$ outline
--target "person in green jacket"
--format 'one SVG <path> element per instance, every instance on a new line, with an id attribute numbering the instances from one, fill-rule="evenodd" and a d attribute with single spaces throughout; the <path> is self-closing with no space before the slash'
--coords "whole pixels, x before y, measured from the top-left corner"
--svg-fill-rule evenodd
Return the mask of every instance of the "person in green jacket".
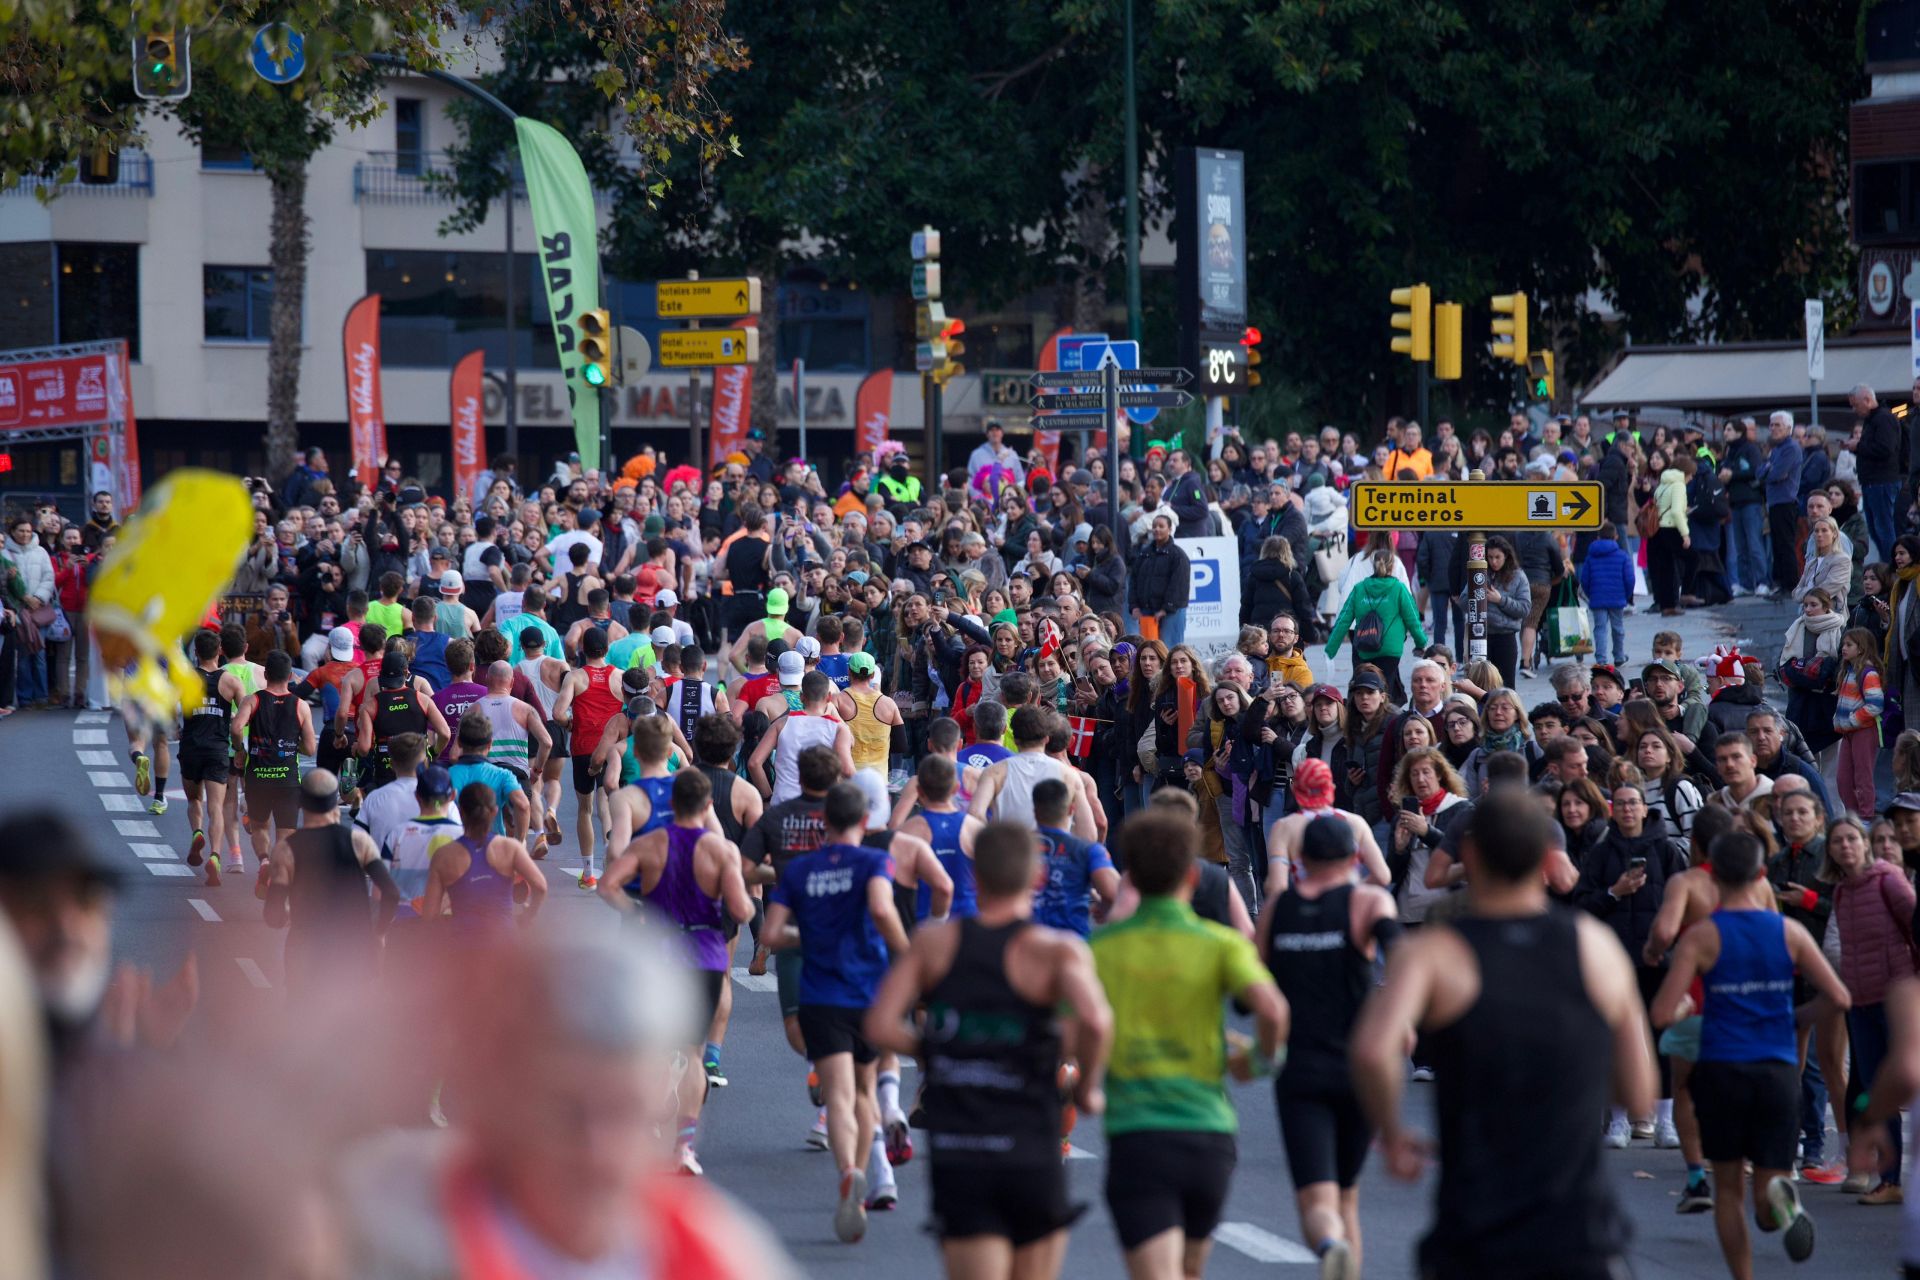
<path id="1" fill-rule="evenodd" d="M 1387 681 L 1389 698 L 1395 705 L 1405 705 L 1406 697 L 1400 674 L 1400 665 L 1409 630 L 1415 636 L 1420 647 L 1429 643 L 1410 589 L 1393 575 L 1395 552 L 1381 549 L 1372 556 L 1372 576 L 1359 582 L 1350 593 L 1331 630 L 1326 651 L 1329 661 L 1334 657 L 1350 628 L 1354 629 L 1354 666 L 1371 663 L 1379 667 Z M 1377 643 L 1362 643 L 1362 624 L 1375 615 L 1381 624 Z"/>

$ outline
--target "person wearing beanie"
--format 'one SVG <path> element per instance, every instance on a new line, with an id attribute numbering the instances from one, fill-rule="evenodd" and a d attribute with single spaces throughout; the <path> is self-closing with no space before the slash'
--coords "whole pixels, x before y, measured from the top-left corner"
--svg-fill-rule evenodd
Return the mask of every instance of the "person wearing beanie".
<path id="1" fill-rule="evenodd" d="M 1296 762 L 1292 776 L 1292 791 L 1298 809 L 1275 823 L 1268 834 L 1269 873 L 1263 896 L 1269 898 L 1284 893 L 1301 873 L 1301 845 L 1309 825 L 1322 816 L 1342 819 L 1352 832 L 1354 854 L 1364 871 L 1364 880 L 1383 887 L 1391 883 L 1388 867 L 1368 824 L 1360 815 L 1336 807 L 1334 772 L 1326 761 L 1310 754 Z"/>

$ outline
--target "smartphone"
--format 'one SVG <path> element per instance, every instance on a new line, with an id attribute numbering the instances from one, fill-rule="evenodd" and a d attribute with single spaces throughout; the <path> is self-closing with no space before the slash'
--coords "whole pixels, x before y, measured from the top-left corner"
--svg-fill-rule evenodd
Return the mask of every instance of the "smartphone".
<path id="1" fill-rule="evenodd" d="M 1401 798 L 1399 805 L 1401 812 L 1408 813 L 1418 812 L 1420 808 L 1420 802 L 1418 798 L 1409 795 Z M 1640 860 L 1644 866 L 1644 858 Z"/>
<path id="2" fill-rule="evenodd" d="M 1629 871 L 1644 871 L 1648 860 L 1644 857 L 1634 857 L 1629 860 L 1628 867 Z"/>

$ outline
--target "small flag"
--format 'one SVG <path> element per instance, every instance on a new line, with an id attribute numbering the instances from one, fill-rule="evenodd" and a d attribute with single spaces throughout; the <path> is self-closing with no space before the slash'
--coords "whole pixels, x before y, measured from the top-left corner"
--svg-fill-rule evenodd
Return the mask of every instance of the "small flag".
<path id="1" fill-rule="evenodd" d="M 1097 726 L 1100 722 L 1090 717 L 1068 716 L 1070 735 L 1069 754 L 1076 759 L 1085 759 L 1089 757 L 1092 749 Z"/>
<path id="2" fill-rule="evenodd" d="M 1058 626 L 1050 619 L 1043 619 L 1040 624 L 1040 642 L 1035 659 L 1056 655 L 1060 651 L 1062 640 L 1062 634 Z"/>

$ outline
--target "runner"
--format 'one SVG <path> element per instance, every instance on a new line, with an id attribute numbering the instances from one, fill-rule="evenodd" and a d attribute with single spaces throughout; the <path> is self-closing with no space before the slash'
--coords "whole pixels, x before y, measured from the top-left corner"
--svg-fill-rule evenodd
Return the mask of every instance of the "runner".
<path id="1" fill-rule="evenodd" d="M 827 745 L 833 750 L 846 778 L 855 772 L 852 753 L 853 735 L 848 725 L 827 715 L 832 693 L 831 680 L 816 671 L 799 680 L 799 709 L 782 712 L 780 718 L 764 734 L 748 762 L 748 774 L 764 796 L 777 805 L 800 794 L 796 763 L 800 753 L 810 746 Z M 774 755 L 774 781 L 768 782 L 765 765 L 769 755 Z M 783 655 L 782 678 L 785 682 L 784 659 L 792 655 Z"/>
<path id="2" fill-rule="evenodd" d="M 1434 1280 L 1492 1276 L 1609 1280 L 1622 1274 L 1629 1229 L 1604 1169 L 1601 1122 L 1617 1092 L 1632 1114 L 1650 1114 L 1656 1078 L 1634 969 L 1611 930 L 1590 916 L 1551 909 L 1541 867 L 1556 834 L 1540 805 L 1526 794 L 1498 791 L 1484 796 L 1467 820 L 1461 846 L 1467 868 L 1467 914 L 1428 924 L 1393 950 L 1386 983 L 1364 1005 L 1349 1047 L 1355 1087 L 1390 1173 L 1409 1182 L 1422 1172 L 1428 1145 L 1399 1116 L 1408 1042 L 1417 1028 L 1438 1070 L 1439 1173 L 1433 1227 L 1417 1248 L 1421 1274 Z"/>
<path id="3" fill-rule="evenodd" d="M 1303 832 L 1317 817 L 1333 815 L 1343 818 L 1354 832 L 1360 878 L 1384 887 L 1391 882 L 1390 872 L 1369 825 L 1362 816 L 1336 807 L 1332 768 L 1323 760 L 1307 755 L 1294 766 L 1290 789 L 1298 809 L 1275 822 L 1268 835 L 1268 879 L 1263 891 L 1268 898 L 1286 891 L 1294 876 L 1302 871 L 1299 854 Z"/>
<path id="4" fill-rule="evenodd" d="M 959 723 L 945 716 L 932 720 L 927 727 L 927 754 L 920 763 L 936 756 L 953 762 L 956 779 L 952 799 L 956 808 L 964 813 L 971 799 L 970 780 L 977 780 L 978 770 L 963 769 L 959 762 L 963 735 Z M 899 792 L 891 813 L 889 826 L 899 828 L 910 818 L 919 802 L 918 777 L 908 777 Z"/>
<path id="5" fill-rule="evenodd" d="M 630 630 L 614 620 L 611 611 L 611 596 L 604 588 L 595 588 L 586 596 L 586 614 L 576 620 L 563 639 L 563 651 L 570 654 L 579 652 L 581 638 L 588 629 L 596 629 L 606 633 L 610 652 L 613 645 L 627 638 Z"/>
<path id="6" fill-rule="evenodd" d="M 1055 713 L 1044 708 L 1028 706 L 1014 711 L 1011 727 L 1016 749 L 1014 754 L 984 769 L 978 778 L 968 812 L 984 820 L 989 816 L 1026 825 L 1034 822 L 1033 795 L 1038 782 L 1051 779 L 1067 785 L 1066 768 L 1045 753 Z M 1077 804 L 1073 812 L 1072 831 L 1083 838 L 1092 839 L 1095 833 L 1090 812 L 1083 817 Z"/>
<path id="7" fill-rule="evenodd" d="M 512 643 L 510 659 L 519 664 L 536 652 L 549 659 L 565 662 L 560 633 L 548 621 L 546 615 L 549 598 L 541 587 L 528 587 L 523 594 L 521 612 L 496 621 L 495 625 Z M 538 633 L 542 642 L 536 647 L 529 647 L 528 633 Z"/>
<path id="8" fill-rule="evenodd" d="M 450 639 L 436 630 L 438 605 L 433 598 L 423 595 L 414 600 L 410 608 L 411 628 L 404 633 L 404 638 L 413 647 L 408 666 L 411 672 L 428 683 L 430 699 L 451 683 L 452 675 L 445 657 Z"/>
<path id="9" fill-rule="evenodd" d="M 1920 982 L 1907 977 L 1887 989 L 1883 1002 L 1888 1024 L 1889 1039 L 1884 1060 L 1872 1079 L 1861 1082 L 1868 1090 L 1856 1103 L 1857 1113 L 1852 1122 L 1848 1153 L 1851 1171 L 1867 1180 L 1899 1173 L 1902 1145 L 1897 1141 L 1902 1109 L 1910 1108 L 1920 1087 Z M 1908 1202 L 1901 1252 L 1903 1280 L 1920 1280 L 1920 1204 Z"/>
<path id="10" fill-rule="evenodd" d="M 528 628 L 517 635 L 518 642 L 525 645 L 526 656 L 516 660 L 518 674 L 530 687 L 543 717 L 551 744 L 538 780 L 535 808 L 545 825 L 548 849 L 557 848 L 563 843 L 563 831 L 558 818 L 563 775 L 568 767 L 569 753 L 568 731 L 555 717 L 555 708 L 560 688 L 571 671 L 566 663 L 547 654 L 545 636 L 537 629 Z"/>
<path id="11" fill-rule="evenodd" d="M 314 769 L 295 788 L 305 828 L 283 833 L 272 848 L 264 921 L 271 927 L 288 929 L 284 962 L 284 984 L 291 995 L 307 995 L 329 979 L 343 990 L 364 992 L 364 984 L 375 977 L 377 943 L 384 937 L 401 899 L 386 865 L 366 833 L 340 823 L 338 780 L 329 771 Z M 366 886 L 370 880 L 380 897 L 377 912 L 370 914 Z M 276 658 L 287 657 L 278 650 L 267 659 L 270 682 Z"/>
<path id="12" fill-rule="evenodd" d="M 366 789 L 380 786 L 392 780 L 391 739 L 401 733 L 418 733 L 427 739 L 429 758 L 444 750 L 451 738 L 449 726 L 431 700 L 417 686 L 404 654 L 394 649 L 383 656 L 378 676 L 378 687 L 363 699 L 357 719 L 356 751 L 362 759 L 361 782 Z"/>
<path id="13" fill-rule="evenodd" d="M 1046 751 L 1049 757 L 1062 766 L 1065 780 L 1071 793 L 1070 812 L 1075 815 L 1085 815 L 1091 819 L 1093 833 L 1087 838 L 1102 841 L 1109 836 L 1108 816 L 1099 800 L 1097 784 L 1091 774 L 1079 767 L 1070 754 L 1073 733 L 1065 716 L 1055 713 L 1051 719 Z"/>
<path id="14" fill-rule="evenodd" d="M 230 723 L 231 742 L 246 758 L 244 781 L 251 841 L 260 864 L 255 893 L 263 893 L 269 877 L 268 855 L 299 824 L 299 756 L 313 754 L 318 744 L 307 703 L 290 691 L 291 657 L 283 651 L 269 652 L 264 667 L 265 688 L 247 696 Z M 242 871 L 245 865 L 235 850 L 231 870 Z"/>
<path id="15" fill-rule="evenodd" d="M 712 786 L 704 772 L 689 768 L 670 779 L 670 802 L 660 806 L 662 820 L 627 846 L 608 863 L 599 896 L 624 912 L 643 902 L 680 933 L 685 957 L 699 979 L 702 998 L 697 1025 L 704 1034 L 718 1009 L 720 994 L 729 981 L 724 919 L 743 924 L 753 916 L 736 845 L 711 830 Z M 690 1099 L 682 1098 L 676 1155 L 681 1172 L 698 1177 L 703 1171 L 695 1151 L 699 1117 L 709 1088 L 703 1071 Z M 689 1046 L 689 1060 L 700 1046 Z M 664 744 L 665 733 L 653 735 Z"/>
<path id="16" fill-rule="evenodd" d="M 1273 1072 L 1287 1033 L 1288 1007 L 1248 940 L 1228 928 L 1197 918 L 1190 906 L 1200 834 L 1196 825 L 1169 811 L 1150 809 L 1130 816 L 1121 826 L 1117 843 L 1142 900 L 1131 918 L 1103 929 L 1091 944 L 1098 974 L 1114 1011 L 1114 1040 L 1106 1084 L 1105 1129 L 1108 1139 L 1107 1200 L 1131 1278 L 1140 1280 L 1202 1275 L 1235 1164 L 1237 1117 L 1222 1085 L 1228 1068 L 1240 1079 Z M 1256 1044 L 1226 1049 L 1222 1010 L 1229 995 L 1253 1010 Z"/>
<path id="17" fill-rule="evenodd" d="M 917 788 L 917 806 L 912 816 L 897 825 L 901 833 L 927 841 L 952 881 L 953 893 L 949 916 L 964 919 L 977 912 L 974 865 L 975 845 L 984 823 L 961 809 L 956 801 L 957 771 L 953 760 L 937 753 L 922 760 L 915 781 Z M 917 923 L 928 920 L 932 907 L 932 886 L 922 882 L 918 888 L 914 917 Z"/>
<path id="18" fill-rule="evenodd" d="M 180 735 L 179 760 L 192 838 L 186 860 L 189 866 L 199 866 L 209 846 L 214 852 L 207 860 L 206 883 L 210 888 L 219 886 L 225 817 L 224 802 L 231 770 L 231 708 L 241 695 L 240 683 L 219 662 L 219 636 L 211 630 L 200 630 L 193 639 L 194 664 L 205 688 L 200 702 L 186 708 Z"/>
<path id="19" fill-rule="evenodd" d="M 842 780 L 827 790 L 823 807 L 824 839 L 820 847 L 789 862 L 775 884 L 766 910 L 765 935 L 773 950 L 799 946 L 801 954 L 798 1019 L 806 1050 L 820 1078 L 827 1115 L 828 1138 L 838 1177 L 838 1205 L 834 1217 L 835 1236 L 849 1244 L 865 1236 L 867 1178 L 858 1161 L 878 1137 L 879 1119 L 875 1083 L 876 1048 L 864 1037 L 863 1020 L 887 966 L 887 953 L 906 954 L 910 943 L 893 904 L 892 857 L 861 845 L 869 803 L 860 788 Z M 816 672 L 822 686 L 831 683 Z"/>
<path id="20" fill-rule="evenodd" d="M 231 622 L 220 629 L 221 656 L 226 669 L 239 683 L 242 697 L 231 705 L 229 713 L 237 717 L 243 698 L 258 691 L 264 683 L 263 665 L 248 660 L 245 629 Z M 238 871 L 245 869 L 240 847 L 240 834 L 246 827 L 240 813 L 241 789 L 229 787 L 226 796 L 224 829 L 228 840 L 227 870 Z M 156 749 L 160 785 L 153 792 L 157 809 L 150 805 L 149 811 L 157 814 L 165 811 L 166 744 L 163 737 Z M 244 736 L 239 747 L 230 754 L 234 771 L 242 770 L 246 756 Z M 256 856 L 264 859 L 256 843 Z"/>
<path id="21" fill-rule="evenodd" d="M 617 765 L 596 773 L 592 765 L 593 754 L 608 720 L 621 709 L 623 700 L 619 691 L 619 671 L 604 660 L 609 645 L 604 631 L 590 630 L 581 638 L 585 666 L 568 674 L 561 684 L 553 708 L 553 718 L 567 729 L 572 752 L 572 784 L 577 803 L 576 828 L 583 861 L 580 888 L 590 891 L 598 886 L 593 866 L 596 848 L 593 822 L 597 805 L 602 807 L 618 776 Z"/>
<path id="22" fill-rule="evenodd" d="M 421 769 L 413 782 L 419 813 L 399 826 L 379 848 L 382 857 L 391 865 L 391 874 L 399 894 L 396 918 L 407 921 L 420 919 L 430 870 L 437 851 L 459 839 L 463 828 L 460 820 L 448 812 L 456 793 L 448 770 L 436 764 Z"/>
<path id="23" fill-rule="evenodd" d="M 1118 898 L 1120 876 L 1105 845 L 1079 838 L 1064 830 L 1074 801 L 1064 780 L 1044 779 L 1032 789 L 1032 817 L 1041 841 L 1043 876 L 1035 890 L 1034 920 L 1041 924 L 1088 938 L 1092 928 L 1091 894 L 1098 893 L 1102 903 L 1101 914 Z"/>
<path id="24" fill-rule="evenodd" d="M 1032 885 L 1039 870 L 1033 833 L 1011 822 L 985 825 L 972 842 L 979 913 L 918 930 L 914 948 L 892 966 L 865 1019 L 865 1036 L 879 1048 L 919 1058 L 926 1066 L 925 1104 L 932 1162 L 933 1221 L 949 1276 L 971 1280 L 1049 1280 L 1061 1271 L 1070 1225 L 1084 1209 L 1070 1203 L 1057 1146 L 1062 1100 L 1055 1080 L 1065 1045 L 1056 1017 L 1063 1008 L 1072 1014 L 1072 1055 L 1081 1065 L 1072 1099 L 1082 1112 L 1097 1116 L 1104 1107 L 1101 1081 L 1113 1020 L 1084 942 L 1032 922 Z M 923 999 L 928 1006 L 924 1035 L 915 1033 L 909 1015 Z"/>
<path id="25" fill-rule="evenodd" d="M 893 698 L 881 692 L 878 681 L 878 668 L 871 654 L 857 653 L 844 658 L 849 678 L 844 689 L 833 694 L 839 717 L 848 725 L 853 737 L 852 758 L 855 769 L 871 769 L 886 780 L 889 772 L 889 749 L 894 728 L 905 723 Z M 832 673 L 823 672 L 832 683 Z"/>
<path id="26" fill-rule="evenodd" d="M 460 572 L 449 569 L 441 574 L 438 583 L 440 598 L 437 604 L 436 630 L 448 636 L 451 641 L 470 638 L 481 629 L 479 618 L 474 609 L 465 604 L 462 598 L 466 588 Z"/>
<path id="27" fill-rule="evenodd" d="M 318 731 L 319 743 L 316 764 L 338 774 L 344 761 L 350 757 L 352 716 L 348 679 L 357 671 L 355 639 L 351 630 L 341 625 L 327 634 L 327 661 L 307 672 L 300 687 L 303 695 L 315 698 L 324 714 Z"/>
<path id="28" fill-rule="evenodd" d="M 697 644 L 677 645 L 677 666 L 679 674 L 675 680 L 664 681 L 661 696 L 661 707 L 686 739 L 691 740 L 698 721 L 703 717 L 727 712 L 725 689 L 717 691 L 703 679 L 708 665 L 704 651 Z"/>
<path id="29" fill-rule="evenodd" d="M 427 922 L 451 921 L 458 935 L 480 942 L 500 942 L 515 919 L 513 905 L 517 897 L 526 903 L 517 920 L 522 926 L 533 921 L 549 892 L 544 876 L 522 841 L 494 833 L 499 817 L 492 789 L 477 781 L 461 789 L 458 796 L 462 833 L 456 840 L 440 845 L 431 860 L 420 913 Z"/>
<path id="30" fill-rule="evenodd" d="M 1715 1227 L 1734 1280 L 1751 1280 L 1753 1265 L 1743 1206 L 1748 1164 L 1753 1171 L 1752 1198 L 1756 1224 L 1764 1231 L 1784 1230 L 1783 1245 L 1790 1260 L 1804 1262 L 1814 1250 L 1814 1223 L 1802 1207 L 1793 1174 L 1800 1115 L 1800 1054 L 1795 1031 L 1794 978 L 1796 971 L 1835 1008 L 1850 1008 L 1849 994 L 1804 926 L 1777 913 L 1766 875 L 1765 850 L 1756 837 L 1738 831 L 1717 839 L 1711 849 L 1712 875 L 1720 894 L 1720 906 L 1680 939 L 1651 1011 L 1656 1025 L 1674 1024 L 1696 975 L 1705 984 L 1699 1056 L 1692 1073 L 1694 1101 L 1704 1152 L 1713 1170 Z"/>
<path id="31" fill-rule="evenodd" d="M 442 758 L 448 770 L 454 797 L 476 781 L 486 785 L 495 797 L 496 823 L 494 834 L 524 841 L 528 832 L 531 806 L 521 782 L 511 771 L 490 762 L 491 726 L 484 714 L 470 710 L 460 723 L 454 742 Z"/>
<path id="32" fill-rule="evenodd" d="M 617 853 L 626 851 L 631 841 L 666 827 L 672 816 L 671 799 L 674 777 L 667 769 L 668 757 L 673 747 L 672 724 L 662 715 L 655 713 L 633 722 L 630 737 L 632 750 L 638 765 L 638 776 L 632 784 L 620 787 L 610 798 L 609 850 Z"/>
<path id="33" fill-rule="evenodd" d="M 1373 984 L 1376 959 L 1400 937 L 1397 906 L 1385 887 L 1354 883 L 1353 870 L 1359 851 L 1356 833 L 1343 814 L 1323 812 L 1309 820 L 1293 845 L 1300 871 L 1280 894 L 1270 898 L 1259 931 L 1263 957 L 1287 1001 L 1292 1017 L 1286 1062 L 1276 1082 L 1276 1105 L 1305 1240 L 1321 1258 L 1322 1280 L 1358 1280 L 1362 1258 L 1357 1181 L 1373 1137 L 1350 1081 L 1347 1046 L 1354 1023 Z"/>
<path id="34" fill-rule="evenodd" d="M 764 801 L 756 789 L 731 768 L 741 740 L 737 724 L 723 712 L 703 716 L 695 723 L 692 744 L 696 766 L 708 779 L 713 791 L 713 812 L 723 836 L 745 854 L 747 832 L 758 823 L 764 812 Z M 724 984 L 703 1048 L 702 1062 L 710 1087 L 725 1087 L 729 1083 L 720 1064 L 733 1002 L 733 982 Z M 732 968 L 740 924 L 729 917 L 725 924 L 729 972 Z M 755 975 L 764 975 L 765 965 L 762 957 Z"/>
<path id="35" fill-rule="evenodd" d="M 527 789 L 531 807 L 530 822 L 535 829 L 543 825 L 539 791 L 533 781 L 542 775 L 554 743 L 538 708 L 512 695 L 514 667 L 505 661 L 496 661 L 486 669 L 484 692 L 470 704 L 469 710 L 485 717 L 491 729 L 487 760 L 509 771 Z"/>
<path id="36" fill-rule="evenodd" d="M 473 641 L 464 637 L 449 641 L 445 651 L 445 660 L 449 673 L 449 682 L 432 696 L 434 704 L 449 725 L 456 725 L 466 710 L 486 694 L 488 686 L 475 680 L 475 654 Z"/>
<path id="37" fill-rule="evenodd" d="M 419 814 L 420 808 L 416 792 L 418 774 L 425 762 L 426 739 L 420 734 L 399 734 L 390 743 L 390 756 L 395 774 L 394 780 L 365 794 L 354 815 L 354 825 L 368 833 L 376 848 L 385 854 L 390 838 L 406 822 Z"/>

